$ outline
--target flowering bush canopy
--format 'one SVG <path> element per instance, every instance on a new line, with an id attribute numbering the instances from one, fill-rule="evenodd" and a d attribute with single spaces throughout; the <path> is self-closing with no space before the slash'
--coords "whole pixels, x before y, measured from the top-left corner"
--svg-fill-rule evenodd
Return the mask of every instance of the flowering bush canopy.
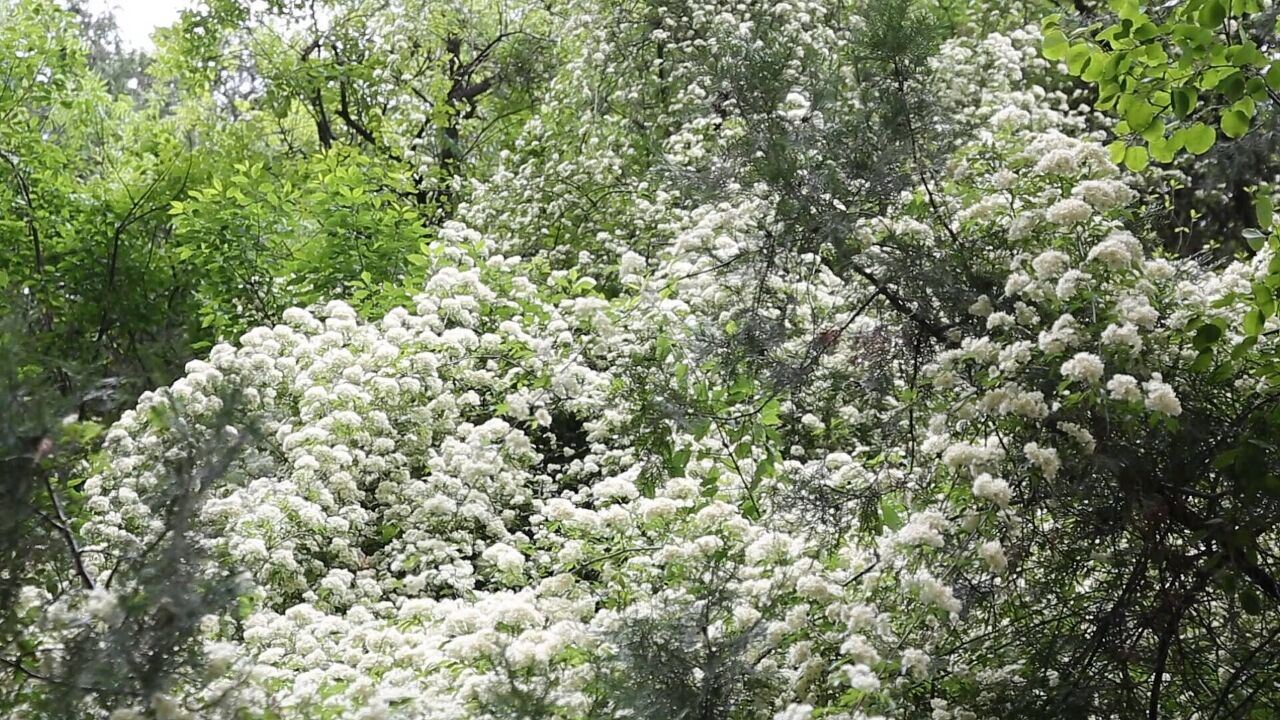
<path id="1" fill-rule="evenodd" d="M 217 306 L 257 311 L 294 303 L 264 324 L 214 342 L 169 385 L 145 393 L 102 434 L 99 449 L 78 466 L 73 544 L 81 582 L 67 585 L 42 564 L 15 594 L 12 613 L 26 629 L 4 658 L 16 670 L 1 698 L 12 717 L 42 717 L 59 682 L 70 685 L 74 717 L 290 719 L 687 718 L 691 719 L 1270 718 L 1280 711 L 1280 499 L 1274 294 L 1280 279 L 1269 219 L 1247 255 L 1180 253 L 1155 220 L 1171 176 L 1108 151 L 1116 121 L 1094 110 L 1037 22 L 1051 3 L 966 3 L 956 9 L 882 1 L 574 2 L 495 8 L 476 2 L 428 12 L 419 2 L 333 3 L 322 17 L 286 2 L 205 7 L 163 36 L 155 76 L 209 93 L 172 112 L 235 106 L 252 121 L 318 129 L 316 155 L 337 162 L 342 141 L 364 155 L 375 189 L 344 189 L 348 216 L 415 197 L 410 241 L 400 233 L 359 282 L 251 274 L 269 302 L 259 308 L 229 292 Z M 86 651 L 111 652 L 140 616 L 182 619 L 194 658 L 182 669 L 114 694 L 76 668 Z M 308 231 L 333 238 L 388 231 L 387 221 L 325 220 L 320 210 L 224 203 L 222 188 L 173 205 L 179 232 L 238 232 L 276 216 L 279 249 Z M 233 51 L 261 86 L 192 64 L 207 43 Z M 434 33 L 446 38 L 437 63 L 419 69 L 417 49 Z M 246 192 L 290 196 L 252 168 Z M 315 52 L 335 85 L 305 86 Z M 155 575 L 158 547 L 172 553 L 168 583 Z M 542 62 L 519 88 L 509 72 Z M 360 211 L 353 192 L 386 195 Z M 211 446 L 235 451 L 200 461 Z"/>

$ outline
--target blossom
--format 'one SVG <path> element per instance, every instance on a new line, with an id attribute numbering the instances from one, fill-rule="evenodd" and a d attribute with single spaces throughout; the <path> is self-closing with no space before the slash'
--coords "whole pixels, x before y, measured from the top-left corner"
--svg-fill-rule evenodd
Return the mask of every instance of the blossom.
<path id="1" fill-rule="evenodd" d="M 1028 442 L 1023 446 L 1023 451 L 1027 458 L 1040 469 L 1045 478 L 1052 479 L 1056 476 L 1061 466 L 1061 462 L 1056 448 L 1042 447 L 1037 442 Z"/>
<path id="2" fill-rule="evenodd" d="M 1123 402 L 1131 402 L 1141 400 L 1142 396 L 1137 379 L 1130 375 L 1124 374 L 1116 374 L 1108 380 L 1106 387 L 1112 399 Z"/>
<path id="3" fill-rule="evenodd" d="M 932 659 L 927 653 L 922 650 L 914 648 L 908 648 L 903 651 L 901 661 L 901 670 L 903 674 L 909 673 L 915 678 L 920 679 L 928 676 L 929 672 L 929 667 Z"/>
<path id="4" fill-rule="evenodd" d="M 1060 276 L 1069 269 L 1070 260 L 1066 253 L 1056 250 L 1048 250 L 1035 257 L 1032 261 L 1032 266 L 1039 277 L 1052 278 Z"/>
<path id="5" fill-rule="evenodd" d="M 1063 376 L 1073 381 L 1092 384 L 1101 380 L 1104 374 L 1105 368 L 1102 360 L 1095 354 L 1087 352 L 1078 352 L 1073 357 L 1062 364 L 1060 371 Z"/>
<path id="6" fill-rule="evenodd" d="M 1163 381 L 1160 373 L 1154 373 L 1148 382 L 1143 383 L 1143 389 L 1146 393 L 1145 404 L 1146 409 L 1176 417 L 1182 413 L 1182 406 L 1171 385 Z"/>
<path id="7" fill-rule="evenodd" d="M 1034 172 L 1038 174 L 1065 175 L 1074 174 L 1078 168 L 1076 154 L 1070 150 L 1065 148 L 1052 150 L 1043 156 L 1034 167 Z"/>
<path id="8" fill-rule="evenodd" d="M 1045 216 L 1048 221 L 1057 225 L 1072 225 L 1088 221 L 1092 215 L 1093 209 L 1090 205 L 1081 200 L 1074 198 L 1065 198 L 1055 203 L 1046 210 Z"/>
<path id="9" fill-rule="evenodd" d="M 977 498 L 987 500 L 1003 508 L 1008 506 L 1012 496 L 1012 490 L 1006 481 L 986 473 L 980 473 L 974 480 L 972 486 L 973 495 Z"/>
<path id="10" fill-rule="evenodd" d="M 1092 279 L 1091 275 L 1077 269 L 1073 269 L 1064 273 L 1059 279 L 1055 287 L 1055 293 L 1061 301 L 1068 301 L 1074 297 L 1079 291 L 1084 286 Z"/>
<path id="11" fill-rule="evenodd" d="M 870 667 L 864 664 L 846 665 L 841 668 L 845 683 L 854 689 L 866 692 L 874 692 L 880 690 L 880 681 Z"/>
<path id="12" fill-rule="evenodd" d="M 773 716 L 773 720 L 811 720 L 814 710 L 812 705 L 800 703 L 792 703 L 782 710 Z"/>
<path id="13" fill-rule="evenodd" d="M 1112 323 L 1102 332 L 1101 339 L 1104 345 L 1115 347 L 1124 347 L 1128 352 L 1136 354 L 1142 350 L 1143 341 L 1137 326 L 1131 323 L 1118 324 Z"/>
<path id="14" fill-rule="evenodd" d="M 999 541 L 993 540 L 983 543 L 978 549 L 978 555 L 992 570 L 998 573 L 1003 573 L 1007 568 L 1008 564 L 1003 547 Z"/>
<path id="15" fill-rule="evenodd" d="M 481 556 L 483 560 L 493 565 L 500 571 L 504 573 L 519 573 L 524 566 L 525 560 L 523 554 L 511 546 L 501 543 L 495 543 L 484 550 Z"/>
<path id="16" fill-rule="evenodd" d="M 967 308 L 967 312 L 978 317 L 988 317 L 994 310 L 990 299 L 986 294 L 978 296 L 978 299 Z"/>
<path id="17" fill-rule="evenodd" d="M 1105 211 L 1110 209 L 1127 205 L 1136 199 L 1136 193 L 1122 182 L 1110 179 L 1102 180 L 1085 180 L 1077 184 L 1073 189 L 1073 194 L 1077 194 L 1096 209 Z"/>
<path id="18" fill-rule="evenodd" d="M 1126 268 L 1141 259 L 1143 254 L 1141 244 L 1132 234 L 1122 231 L 1117 231 L 1112 233 L 1091 248 L 1086 259 L 1090 261 L 1098 261 L 1114 269 Z"/>

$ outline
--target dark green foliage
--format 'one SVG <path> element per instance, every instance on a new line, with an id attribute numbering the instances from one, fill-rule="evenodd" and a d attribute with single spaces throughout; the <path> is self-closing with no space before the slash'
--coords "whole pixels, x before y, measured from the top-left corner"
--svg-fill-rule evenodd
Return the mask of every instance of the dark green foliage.
<path id="1" fill-rule="evenodd" d="M 92 449 L 102 426 L 60 414 L 76 409 L 63 393 L 47 386 L 41 368 L 14 354 L 7 354 L 0 369 L 0 491 L 5 511 L 0 516 L 0 661 L 9 680 L 0 685 L 0 705 L 30 704 L 44 718 L 82 719 L 90 707 L 106 708 L 148 706 L 177 681 L 202 671 L 197 633 L 205 616 L 233 609 L 241 585 L 236 571 L 215 569 L 191 540 L 190 527 L 208 491 L 220 481 L 252 432 L 225 434 L 235 409 L 235 398 L 226 398 L 224 409 L 204 428 L 187 427 L 165 412 L 157 415 L 158 422 L 169 422 L 187 450 L 176 454 L 163 472 L 167 481 L 150 507 L 165 529 L 143 547 L 123 556 L 91 558 L 78 535 L 83 520 L 79 477 L 95 459 Z M 77 624 L 65 629 L 61 647 L 55 650 L 37 645 L 35 639 L 44 629 L 31 626 L 32 618 L 48 615 L 23 595 L 41 592 L 46 606 L 67 602 L 78 608 L 98 595 L 109 596 L 116 609 L 108 622 Z"/>

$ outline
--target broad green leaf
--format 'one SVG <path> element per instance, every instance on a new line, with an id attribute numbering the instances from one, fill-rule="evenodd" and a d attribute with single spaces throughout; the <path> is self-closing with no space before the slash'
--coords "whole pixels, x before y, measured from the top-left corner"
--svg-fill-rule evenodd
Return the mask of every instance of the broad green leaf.
<path id="1" fill-rule="evenodd" d="M 780 424 L 780 404 L 777 398 L 771 398 L 761 409 L 759 419 L 760 423 L 766 427 Z"/>
<path id="2" fill-rule="evenodd" d="M 1239 110 L 1232 110 L 1223 115 L 1221 119 L 1220 124 L 1224 134 L 1233 139 L 1241 137 L 1248 131 L 1249 125 L 1249 117 L 1243 112 Z"/>
<path id="3" fill-rule="evenodd" d="M 1219 340 L 1223 334 L 1223 330 L 1215 324 L 1207 323 L 1198 328 L 1192 342 L 1196 348 L 1205 348 L 1210 346 Z"/>
<path id="4" fill-rule="evenodd" d="M 1092 51 L 1088 45 L 1084 43 L 1079 43 L 1071 47 L 1066 56 L 1068 67 L 1068 71 L 1073 75 L 1081 75 L 1085 65 L 1090 59 L 1092 55 Z"/>
<path id="5" fill-rule="evenodd" d="M 1125 153 L 1124 162 L 1125 167 L 1133 172 L 1140 172 L 1148 167 L 1149 161 L 1149 157 L 1147 149 L 1141 146 L 1134 146 L 1128 148 Z"/>
<path id="6" fill-rule="evenodd" d="M 1198 98 L 1198 94 L 1194 88 L 1184 86 L 1175 88 L 1171 92 L 1171 103 L 1174 113 L 1179 117 L 1187 117 L 1195 108 Z"/>
<path id="7" fill-rule="evenodd" d="M 1117 165 L 1121 164 L 1124 160 L 1127 146 L 1123 140 L 1116 140 L 1109 144 L 1108 149 L 1110 161 Z"/>
<path id="8" fill-rule="evenodd" d="M 1227 16 L 1227 8 L 1222 0 L 1207 0 L 1202 6 L 1197 18 L 1200 25 L 1205 28 L 1215 30 L 1222 25 Z"/>
<path id="9" fill-rule="evenodd" d="M 1129 125 L 1131 131 L 1140 133 L 1150 125 L 1155 116 L 1156 110 L 1152 105 L 1144 100 L 1140 100 L 1131 104 L 1125 112 L 1125 118 Z"/>
<path id="10" fill-rule="evenodd" d="M 1052 60 L 1060 60 L 1066 57 L 1070 44 L 1065 35 L 1061 30 L 1054 29 L 1046 33 L 1042 42 L 1042 52 L 1045 58 Z"/>
<path id="11" fill-rule="evenodd" d="M 1196 155 L 1204 154 L 1216 143 L 1216 131 L 1203 123 L 1198 122 L 1186 129 L 1185 140 L 1185 146 L 1188 151 Z"/>
<path id="12" fill-rule="evenodd" d="M 1255 308 L 1248 311 L 1245 316 L 1243 324 L 1244 331 L 1249 335 L 1260 335 L 1264 326 L 1264 318 L 1260 310 Z"/>
<path id="13" fill-rule="evenodd" d="M 1274 213 L 1273 202 L 1270 196 L 1264 193 L 1260 193 L 1255 198 L 1255 210 L 1257 219 L 1260 227 L 1265 230 L 1271 230 L 1274 220 Z"/>

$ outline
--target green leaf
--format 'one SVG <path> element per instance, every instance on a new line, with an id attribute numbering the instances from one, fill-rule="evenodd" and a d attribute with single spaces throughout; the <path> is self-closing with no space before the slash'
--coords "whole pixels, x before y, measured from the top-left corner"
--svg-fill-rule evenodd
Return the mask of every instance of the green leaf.
<path id="1" fill-rule="evenodd" d="M 1227 16 L 1227 9 L 1221 0 L 1209 0 L 1202 6 L 1197 18 L 1198 22 L 1202 27 L 1216 30 L 1225 20 Z"/>
<path id="2" fill-rule="evenodd" d="M 750 396 L 754 388 L 754 384 L 751 375 L 742 375 L 737 378 L 729 390 L 728 399 L 729 403 L 738 403 Z"/>
<path id="3" fill-rule="evenodd" d="M 1140 172 L 1148 167 L 1149 161 L 1148 150 L 1144 147 L 1138 146 L 1128 147 L 1125 153 L 1124 162 L 1125 167 L 1133 172 Z"/>
<path id="4" fill-rule="evenodd" d="M 1088 62 L 1084 65 L 1081 78 L 1088 82 L 1097 82 L 1102 79 L 1106 73 L 1107 65 L 1107 54 L 1099 50 L 1094 50 L 1091 54 Z"/>
<path id="5" fill-rule="evenodd" d="M 670 353 L 673 346 L 672 340 L 666 334 L 660 334 L 655 341 L 655 351 L 656 359 L 661 363 Z"/>
<path id="6" fill-rule="evenodd" d="M 1241 137 L 1248 132 L 1249 124 L 1249 117 L 1243 112 L 1239 110 L 1233 110 L 1222 116 L 1220 124 L 1224 134 L 1233 139 Z"/>
<path id="7" fill-rule="evenodd" d="M 1274 221 L 1274 213 L 1273 202 L 1270 196 L 1263 193 L 1261 193 L 1255 196 L 1255 210 L 1258 222 L 1261 228 L 1268 230 L 1272 228 Z"/>
<path id="8" fill-rule="evenodd" d="M 1109 156 L 1112 163 L 1117 165 L 1121 164 L 1124 160 L 1127 147 L 1123 140 L 1116 140 L 1108 145 Z"/>
<path id="9" fill-rule="evenodd" d="M 780 404 L 777 398 L 772 398 L 761 407 L 759 422 L 766 427 L 780 425 Z"/>
<path id="10" fill-rule="evenodd" d="M 1185 146 L 1188 151 L 1196 155 L 1200 155 L 1208 151 L 1216 141 L 1216 131 L 1203 123 L 1198 122 L 1186 129 L 1185 138 Z"/>
<path id="11" fill-rule="evenodd" d="M 1264 324 L 1265 319 L 1262 313 L 1259 309 L 1255 308 L 1248 311 L 1245 316 L 1243 323 L 1243 328 L 1246 334 L 1253 336 L 1261 334 Z"/>
<path id="12" fill-rule="evenodd" d="M 1130 104 L 1125 113 L 1125 119 L 1129 124 L 1131 131 L 1140 133 L 1150 125 L 1156 113 L 1156 109 L 1149 103 L 1144 100 L 1139 100 Z"/>
<path id="13" fill-rule="evenodd" d="M 1262 313 L 1264 317 L 1268 317 L 1274 314 L 1275 310 L 1275 301 L 1273 291 L 1263 283 L 1255 282 L 1252 286 L 1254 297 L 1254 304 Z"/>
<path id="14" fill-rule="evenodd" d="M 669 474 L 675 477 L 683 476 L 685 472 L 688 462 L 691 456 L 691 451 L 688 447 L 672 453 L 668 461 L 667 466 Z"/>
<path id="15" fill-rule="evenodd" d="M 1042 42 L 1042 52 L 1045 58 L 1052 60 L 1060 60 L 1066 57 L 1070 44 L 1063 32 L 1055 29 L 1046 33 Z"/>
<path id="16" fill-rule="evenodd" d="M 1163 137 L 1153 138 L 1148 140 L 1148 149 L 1153 159 L 1162 163 L 1167 163 L 1172 162 L 1177 152 L 1181 147 L 1181 137 L 1176 135 L 1167 139 Z"/>
<path id="17" fill-rule="evenodd" d="M 904 523 L 900 510 L 901 506 L 892 495 L 883 495 L 880 500 L 880 512 L 882 524 L 891 530 L 896 531 L 902 528 Z"/>
<path id="18" fill-rule="evenodd" d="M 1219 340 L 1223 335 L 1223 330 L 1215 324 L 1207 323 L 1198 328 L 1193 339 L 1193 346 L 1199 349 L 1207 348 Z"/>
<path id="19" fill-rule="evenodd" d="M 1262 602 L 1260 597 L 1252 587 L 1244 587 L 1240 591 L 1238 596 L 1243 610 L 1247 615 L 1256 616 L 1262 614 Z"/>
<path id="20" fill-rule="evenodd" d="M 1184 86 L 1173 89 L 1170 94 L 1172 108 L 1174 112 L 1178 117 L 1183 118 L 1187 117 L 1195 108 L 1198 98 L 1198 94 L 1194 88 Z"/>
<path id="21" fill-rule="evenodd" d="M 1084 43 L 1080 43 L 1071 47 L 1066 56 L 1068 67 L 1068 71 L 1073 75 L 1080 75 L 1092 55 L 1090 47 Z"/>
<path id="22" fill-rule="evenodd" d="M 1268 87 L 1274 91 L 1280 92 L 1280 62 L 1274 62 L 1265 74 L 1265 80 Z"/>
<path id="23" fill-rule="evenodd" d="M 1238 99 L 1243 95 L 1245 88 L 1245 79 L 1243 73 L 1236 71 L 1221 79 L 1216 88 L 1220 92 L 1227 96 L 1230 100 L 1234 101 Z"/>
<path id="24" fill-rule="evenodd" d="M 1245 228 L 1242 234 L 1245 238 L 1248 245 L 1253 252 L 1258 252 L 1266 245 L 1267 235 L 1252 228 Z"/>
<path id="25" fill-rule="evenodd" d="M 1211 350 L 1205 350 L 1200 353 L 1191 364 L 1189 369 L 1194 372 L 1203 372 L 1209 370 L 1212 366 L 1214 355 Z"/>

